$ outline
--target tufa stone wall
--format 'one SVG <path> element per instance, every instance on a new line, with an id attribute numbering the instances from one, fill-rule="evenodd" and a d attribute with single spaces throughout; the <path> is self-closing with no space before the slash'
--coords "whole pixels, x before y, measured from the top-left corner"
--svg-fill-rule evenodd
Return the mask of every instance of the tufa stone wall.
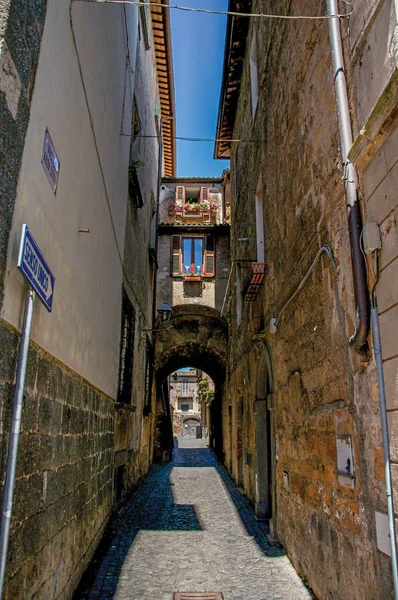
<path id="1" fill-rule="evenodd" d="M 244 302 L 241 296 L 248 278 L 246 263 L 237 264 L 231 279 L 226 313 L 230 323 L 228 389 L 223 408 L 224 446 L 227 467 L 254 503 L 264 502 L 271 520 L 271 531 L 283 543 L 297 571 L 306 578 L 318 598 L 387 598 L 391 592 L 390 560 L 377 550 L 374 511 L 385 512 L 380 429 L 374 367 L 351 351 L 347 342 L 355 324 L 350 253 L 339 147 L 327 26 L 325 22 L 276 22 L 253 20 L 248 37 L 240 97 L 235 120 L 234 139 L 248 137 L 263 143 L 236 144 L 231 155 L 231 242 L 236 260 L 249 261 L 256 257 L 256 196 L 263 200 L 265 261 L 268 273 L 256 302 Z M 336 275 L 328 258 L 324 254 L 300 292 L 281 315 L 275 336 L 269 333 L 270 318 L 277 316 L 305 275 L 319 248 L 327 243 L 331 247 L 340 272 Z M 351 435 L 355 475 L 353 488 L 347 480 L 342 484 L 337 474 L 337 436 Z M 253 117 L 249 60 L 254 28 L 257 36 L 256 50 L 260 97 Z M 318 14 L 322 8 L 311 0 L 300 2 L 297 10 L 302 14 Z M 264 380 L 264 363 L 260 360 L 259 347 L 265 343 L 269 350 L 271 369 Z M 273 12 L 286 13 L 286 2 L 276 2 Z M 266 399 L 266 409 L 257 401 Z M 244 245 L 236 239 L 248 237 Z M 255 1 L 253 11 L 262 7 Z M 262 463 L 265 452 L 269 460 Z"/>
<path id="2" fill-rule="evenodd" d="M 114 447 L 113 424 L 113 401 L 35 345 L 30 344 L 16 477 L 13 512 L 4 598 L 8 600 L 19 598 L 69 598 L 89 561 L 102 534 L 111 510 L 113 499 L 113 455 Z M 0 396 L 2 440 L 1 475 L 3 485 L 14 384 L 13 376 L 16 366 L 19 335 L 2 321 L 0 325 L 0 344 L 4 350 L 0 359 Z"/>

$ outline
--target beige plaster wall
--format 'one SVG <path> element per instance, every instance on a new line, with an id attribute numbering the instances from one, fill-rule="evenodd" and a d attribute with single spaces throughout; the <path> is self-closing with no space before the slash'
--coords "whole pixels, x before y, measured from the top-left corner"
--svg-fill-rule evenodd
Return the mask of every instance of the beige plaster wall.
<path id="1" fill-rule="evenodd" d="M 32 340 L 109 395 L 115 396 L 117 386 L 122 272 L 120 260 L 123 254 L 127 193 L 127 170 L 129 155 L 129 138 L 120 135 L 122 128 L 129 133 L 130 121 L 122 106 L 131 106 L 130 74 L 125 71 L 126 37 L 122 6 L 77 3 L 73 5 L 72 16 L 85 87 L 84 92 L 70 25 L 69 0 L 49 0 L 30 119 L 19 180 L 18 191 L 9 245 L 2 318 L 20 329 L 26 284 L 16 267 L 22 224 L 27 223 L 56 277 L 53 310 L 52 315 L 37 301 L 33 317 Z M 60 162 L 59 182 L 56 196 L 51 190 L 40 162 L 46 126 L 48 128 Z M 131 26 L 135 18 L 135 8 L 125 7 L 130 34 L 130 55 L 134 55 L 135 37 Z M 79 228 L 89 228 L 91 233 L 79 233 Z M 85 96 L 85 90 L 91 115 L 91 122 Z M 96 147 L 91 126 L 95 132 L 97 143 Z"/>

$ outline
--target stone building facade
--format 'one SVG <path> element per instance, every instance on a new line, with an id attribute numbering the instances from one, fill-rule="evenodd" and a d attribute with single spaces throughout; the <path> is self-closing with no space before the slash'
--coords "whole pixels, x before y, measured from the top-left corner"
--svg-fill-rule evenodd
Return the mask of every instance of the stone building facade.
<path id="1" fill-rule="evenodd" d="M 370 352 L 368 297 L 378 273 L 369 238 L 349 229 L 354 210 L 346 208 L 345 190 L 350 163 L 342 164 L 327 20 L 281 20 L 233 18 L 228 20 L 223 80 L 216 137 L 215 158 L 231 158 L 231 270 L 222 313 L 229 322 L 229 353 L 223 409 L 224 454 L 227 467 L 255 505 L 258 517 L 270 520 L 270 533 L 284 545 L 297 571 L 307 580 L 318 598 L 392 598 L 383 454 L 376 370 Z M 376 293 L 378 297 L 389 411 L 394 481 L 396 490 L 396 357 L 397 353 L 395 269 L 397 253 L 396 212 L 396 139 L 397 15 L 394 1 L 353 4 L 350 19 L 340 18 L 353 140 L 349 155 L 359 173 L 359 215 L 365 224 L 378 223 L 382 237 Z M 359 321 L 363 337 L 361 345 L 350 344 L 350 338 L 357 339 L 357 280 L 353 277 L 352 238 L 361 239 L 356 248 L 358 264 L 365 265 L 360 248 L 370 251 L 366 260 L 369 277 Z M 275 2 L 272 13 L 293 15 L 325 15 L 328 4 L 307 0 L 297 3 Z M 258 13 L 264 8 L 258 1 L 240 3 L 229 1 L 229 10 Z"/>
<path id="2" fill-rule="evenodd" d="M 169 395 L 170 401 L 173 411 L 173 432 L 174 436 L 196 436 L 196 428 L 201 426 L 201 422 L 199 405 L 198 384 L 198 374 L 197 369 L 190 368 L 174 372 L 169 378 Z"/>
<path id="3" fill-rule="evenodd" d="M 156 335 L 154 372 L 157 397 L 160 397 L 160 387 L 165 379 L 176 370 L 187 366 L 207 372 L 217 387 L 216 399 L 208 413 L 208 427 L 210 443 L 220 456 L 222 452 L 221 399 L 223 382 L 225 377 L 226 323 L 220 316 L 228 279 L 230 265 L 229 242 L 229 216 L 228 171 L 220 178 L 163 178 L 160 193 L 158 224 L 158 236 L 157 307 L 165 302 L 172 308 L 171 321 L 161 325 Z M 166 418 L 167 407 L 158 401 L 158 419 Z M 166 456 L 170 455 L 166 448 Z"/>
<path id="4" fill-rule="evenodd" d="M 170 178 L 162 180 L 159 211 L 159 224 L 157 292 L 158 305 L 165 300 L 171 307 L 188 304 L 204 305 L 221 311 L 222 303 L 228 279 L 229 265 L 229 226 L 226 221 L 225 198 L 223 191 L 224 179 L 203 178 L 199 179 Z"/>
<path id="5" fill-rule="evenodd" d="M 1 171 L 0 348 L 1 483 L 4 478 L 18 347 L 27 285 L 16 267 L 22 224 L 27 223 L 56 277 L 51 315 L 36 298 L 30 345 L 4 598 L 69 598 L 97 546 L 113 508 L 127 490 L 146 473 L 153 456 L 154 400 L 150 393 L 151 330 L 154 312 L 154 244 L 150 231 L 156 211 L 160 121 L 173 115 L 173 87 L 168 16 L 165 9 L 53 0 L 30 3 L 18 1 L 0 3 L 0 73 Z M 163 175 L 174 176 L 174 126 L 170 120 L 163 130 Z M 43 145 L 51 136 L 53 168 L 56 173 L 55 186 L 43 169 Z"/>

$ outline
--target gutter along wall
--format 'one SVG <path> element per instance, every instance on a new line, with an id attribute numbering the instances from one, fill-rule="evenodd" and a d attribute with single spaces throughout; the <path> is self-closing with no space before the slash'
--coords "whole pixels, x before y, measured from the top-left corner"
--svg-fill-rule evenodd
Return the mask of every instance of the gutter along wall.
<path id="1" fill-rule="evenodd" d="M 385 598 L 391 596 L 391 560 L 377 548 L 375 511 L 385 512 L 384 478 L 377 391 L 374 365 L 350 350 L 348 341 L 356 326 L 350 253 L 327 24 L 323 21 L 273 21 L 252 19 L 249 30 L 236 112 L 229 114 L 234 138 L 249 142 L 231 144 L 231 254 L 237 265 L 232 272 L 225 314 L 230 323 L 228 400 L 223 406 L 226 464 L 258 509 L 271 519 L 271 533 L 283 543 L 297 571 L 304 576 L 318 598 Z M 255 302 L 244 302 L 244 292 L 248 277 L 244 261 L 256 257 L 256 197 L 263 199 L 266 277 Z M 340 270 L 337 277 L 327 256 L 321 259 L 292 303 L 283 311 L 275 334 L 270 334 L 269 325 L 300 284 L 320 247 L 329 244 Z M 254 27 L 257 38 L 259 98 L 253 119 L 249 60 Z M 351 443 L 354 479 L 339 475 L 338 453 Z M 324 7 L 309 0 L 300 4 L 297 14 L 324 14 Z M 285 14 L 287 4 L 280 2 L 274 6 L 274 13 Z M 354 97 L 353 80 L 349 73 L 350 95 Z M 252 12 L 260 12 L 259 2 L 254 2 Z"/>

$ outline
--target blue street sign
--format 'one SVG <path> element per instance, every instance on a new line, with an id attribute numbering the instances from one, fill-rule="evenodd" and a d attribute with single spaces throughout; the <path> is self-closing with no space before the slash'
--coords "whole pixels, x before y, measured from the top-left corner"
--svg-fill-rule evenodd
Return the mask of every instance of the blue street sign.
<path id="1" fill-rule="evenodd" d="M 23 226 L 18 261 L 18 267 L 33 288 L 37 293 L 49 312 L 51 312 L 52 308 L 55 278 L 28 228 L 25 223 Z"/>

